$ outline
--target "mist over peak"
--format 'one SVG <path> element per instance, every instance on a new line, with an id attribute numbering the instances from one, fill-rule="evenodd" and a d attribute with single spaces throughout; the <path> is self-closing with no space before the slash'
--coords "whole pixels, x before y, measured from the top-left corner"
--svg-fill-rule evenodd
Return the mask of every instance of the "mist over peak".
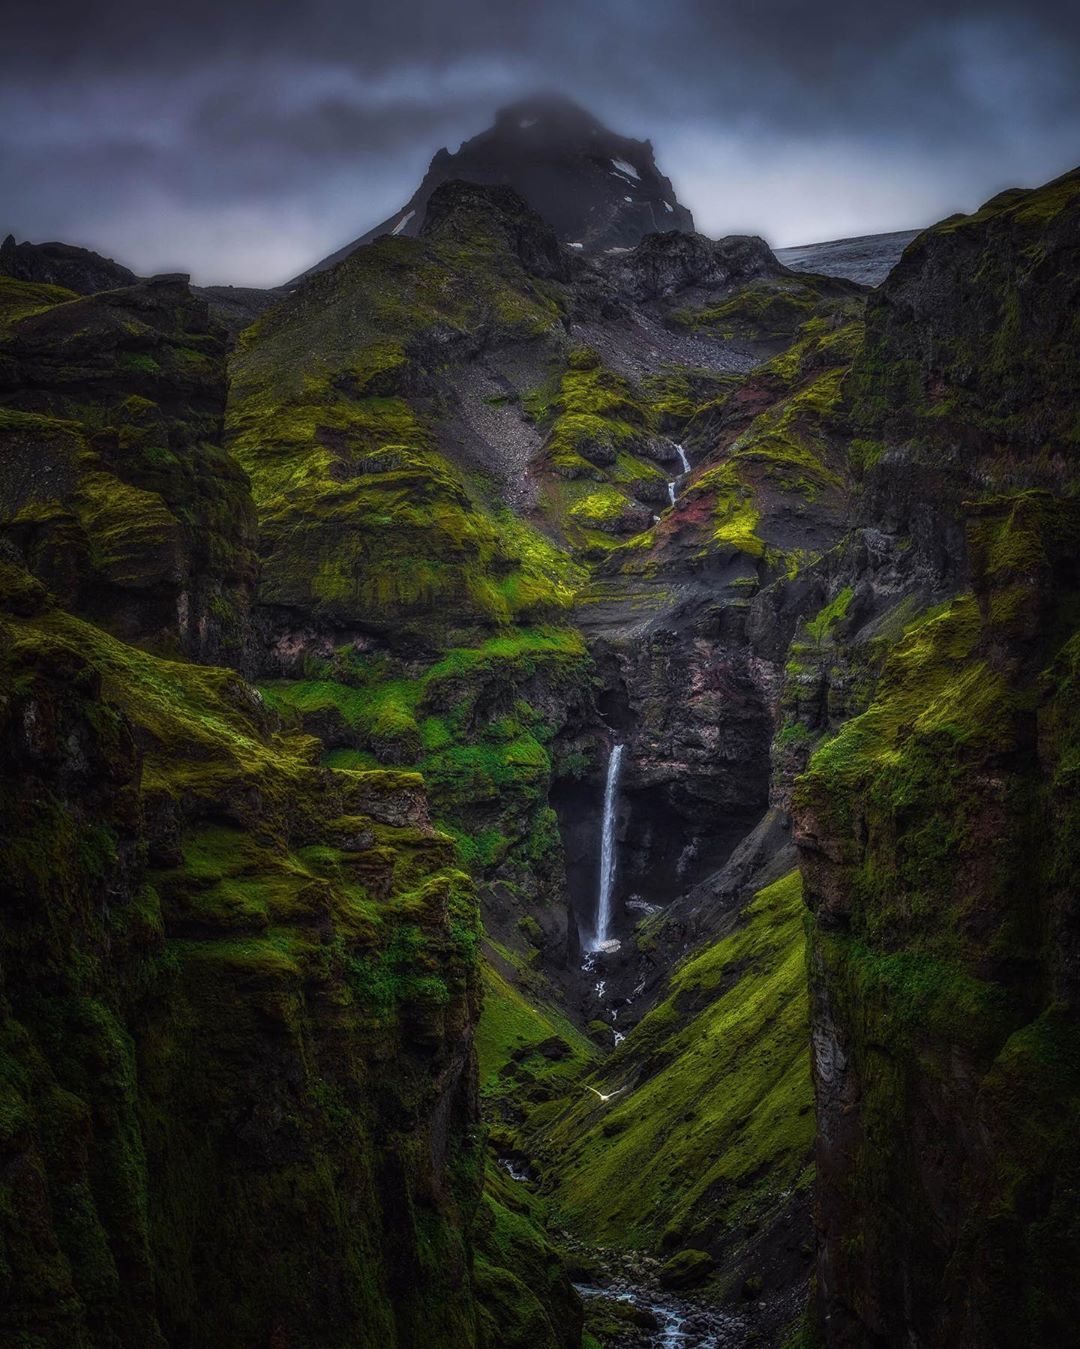
<path id="1" fill-rule="evenodd" d="M 735 9 L 682 0 L 664 8 L 609 0 L 544 6 L 416 3 L 407 9 L 327 1 L 307 7 L 197 4 L 153 15 L 128 0 L 107 0 L 92 10 L 61 0 L 46 10 L 23 7 L 7 19 L 0 61 L 0 230 L 31 240 L 64 239 L 122 259 L 140 273 L 180 269 L 200 280 L 274 285 L 388 218 L 414 191 L 439 146 L 454 148 L 483 130 L 514 131 L 539 108 L 546 135 L 594 121 L 651 143 L 678 196 L 707 235 L 758 232 L 778 246 L 912 227 L 978 204 L 1004 186 L 1043 180 L 1072 167 L 1080 144 L 1080 22 L 1074 9 L 1049 0 L 864 6 L 841 0 L 810 10 L 786 0 Z"/>

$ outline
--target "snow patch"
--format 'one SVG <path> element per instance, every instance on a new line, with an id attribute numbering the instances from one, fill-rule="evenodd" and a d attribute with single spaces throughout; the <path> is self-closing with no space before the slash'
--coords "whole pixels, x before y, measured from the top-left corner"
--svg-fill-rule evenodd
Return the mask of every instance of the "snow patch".
<path id="1" fill-rule="evenodd" d="M 568 247 L 576 249 L 583 249 L 584 246 L 582 242 L 572 242 L 568 244 Z"/>
<path id="2" fill-rule="evenodd" d="M 633 197 L 626 195 L 628 196 L 624 196 L 623 200 L 628 203 L 633 203 Z"/>
<path id="3" fill-rule="evenodd" d="M 400 234 L 416 214 L 415 210 L 409 210 L 398 222 L 391 232 L 394 237 Z"/>
<path id="4" fill-rule="evenodd" d="M 664 201 L 663 204 L 666 211 L 673 213 L 674 209 L 672 205 L 666 201 Z"/>
<path id="5" fill-rule="evenodd" d="M 611 162 L 617 171 L 636 180 L 640 180 L 640 176 L 637 170 L 627 160 L 616 158 L 611 160 Z"/>

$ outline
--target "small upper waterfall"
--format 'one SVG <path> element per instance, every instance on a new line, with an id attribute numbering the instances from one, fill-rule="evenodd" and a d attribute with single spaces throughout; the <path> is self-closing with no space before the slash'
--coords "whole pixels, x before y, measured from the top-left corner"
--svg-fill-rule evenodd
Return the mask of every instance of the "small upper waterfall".
<path id="1" fill-rule="evenodd" d="M 670 506 L 675 506 L 677 486 L 681 479 L 691 472 L 691 466 L 685 451 L 681 443 L 672 441 L 671 443 L 677 451 L 681 465 L 682 471 L 675 479 L 668 481 L 667 486 Z"/>
<path id="2" fill-rule="evenodd" d="M 595 933 L 593 950 L 604 950 L 610 941 L 611 900 L 615 874 L 616 851 L 615 830 L 615 811 L 619 770 L 624 745 L 616 744 L 611 751 L 608 765 L 604 797 L 601 842 L 601 859 Z"/>

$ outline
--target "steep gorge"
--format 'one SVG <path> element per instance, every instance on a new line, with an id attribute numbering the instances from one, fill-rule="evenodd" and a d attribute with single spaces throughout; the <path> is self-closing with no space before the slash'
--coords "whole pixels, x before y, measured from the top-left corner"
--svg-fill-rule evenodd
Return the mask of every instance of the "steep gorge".
<path id="1" fill-rule="evenodd" d="M 700 1301 L 699 1343 L 773 1343 L 823 1333 L 829 1346 L 1065 1343 L 1074 1313 L 1058 1285 L 1076 1260 L 1069 1144 L 1076 1116 L 1073 776 L 1078 175 L 922 234 L 880 290 L 783 270 L 763 243 L 668 233 L 599 259 L 574 256 L 510 189 L 449 182 L 432 192 L 418 237 L 382 237 L 300 286 L 237 338 L 226 399 L 224 335 L 180 278 L 159 278 L 84 297 L 25 277 L 1 278 L 4 866 L 19 899 L 4 927 L 3 1335 L 18 1344 L 578 1345 L 583 1311 L 569 1281 L 659 1284 Z M 595 933 L 605 778 L 619 744 L 610 943 L 582 960 Z M 586 1337 L 611 1346 L 651 1342 L 632 1302 L 590 1297 Z M 816 1256 L 816 1310 L 798 1330 Z"/>

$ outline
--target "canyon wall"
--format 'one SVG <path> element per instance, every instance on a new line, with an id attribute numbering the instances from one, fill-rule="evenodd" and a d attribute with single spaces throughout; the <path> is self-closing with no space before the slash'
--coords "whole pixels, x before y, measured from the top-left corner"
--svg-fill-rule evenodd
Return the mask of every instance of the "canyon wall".
<path id="1" fill-rule="evenodd" d="M 1075 1132 L 1080 1116 L 1080 1037 L 1077 1019 L 1076 657 L 1080 512 L 1077 507 L 1080 174 L 1033 192 L 1003 194 L 974 216 L 948 220 L 921 236 L 867 307 L 867 336 L 846 384 L 862 481 L 862 529 L 873 530 L 876 565 L 865 568 L 864 619 L 874 613 L 874 575 L 906 576 L 908 592 L 939 595 L 890 645 L 868 707 L 816 752 L 794 793 L 797 836 L 811 912 L 810 971 L 818 1126 L 819 1298 L 829 1345 L 1004 1346 L 1070 1342 L 1076 1322 Z"/>

